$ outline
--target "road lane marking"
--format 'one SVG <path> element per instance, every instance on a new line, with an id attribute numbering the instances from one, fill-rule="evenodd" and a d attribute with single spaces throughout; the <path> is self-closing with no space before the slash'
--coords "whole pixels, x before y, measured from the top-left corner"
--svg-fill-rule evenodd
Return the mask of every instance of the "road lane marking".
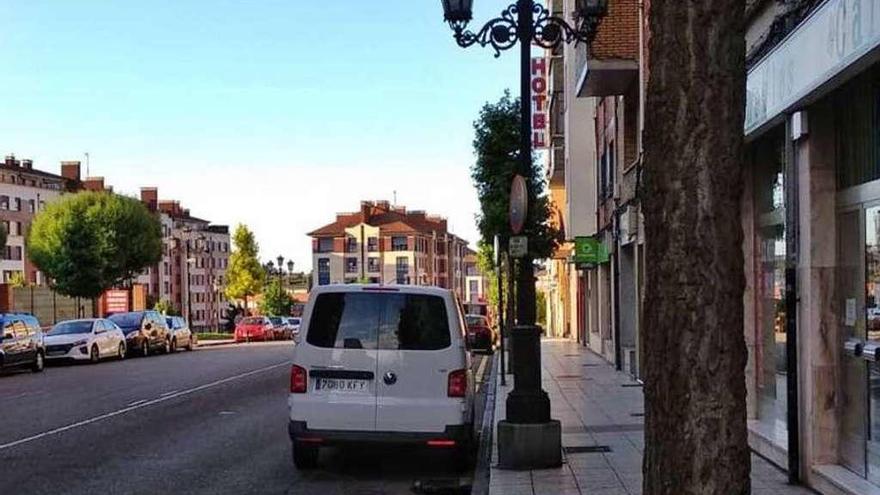
<path id="1" fill-rule="evenodd" d="M 159 396 L 161 398 L 165 398 L 163 397 L 169 396 L 179 391 L 180 390 L 177 389 L 167 392 L 164 393 Z"/>
<path id="2" fill-rule="evenodd" d="M 485 368 L 489 359 L 488 357 L 483 357 L 481 360 L 480 364 L 477 371 L 478 382 L 481 386 L 483 384 L 483 380 L 482 378 L 484 375 Z M 482 389 L 482 386 L 478 388 Z"/>
<path id="3" fill-rule="evenodd" d="M 117 410 L 64 426 L 56 428 L 24 438 L 0 445 L 0 451 L 8 449 L 13 447 L 94 423 L 130 412 L 139 409 L 220 385 L 243 378 L 281 367 L 290 365 L 291 361 L 286 361 L 281 363 L 268 366 L 222 379 L 195 387 L 166 395 L 155 399 L 149 400 Z"/>
<path id="4" fill-rule="evenodd" d="M 136 406 L 147 402 L 149 400 L 147 399 L 143 399 L 135 401 L 134 401 L 128 404 L 128 406 Z"/>

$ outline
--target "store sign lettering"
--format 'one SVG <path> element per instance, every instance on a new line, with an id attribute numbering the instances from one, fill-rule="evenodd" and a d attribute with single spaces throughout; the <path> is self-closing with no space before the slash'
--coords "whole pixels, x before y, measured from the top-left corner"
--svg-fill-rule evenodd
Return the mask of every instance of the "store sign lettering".
<path id="1" fill-rule="evenodd" d="M 533 148 L 538 149 L 546 148 L 549 146 L 548 139 L 548 103 L 547 99 L 548 83 L 548 76 L 547 59 L 543 57 L 533 57 L 531 61 L 532 118 L 532 142 Z"/>
<path id="2" fill-rule="evenodd" d="M 752 68 L 748 75 L 745 131 L 747 135 L 788 109 L 823 83 L 832 78 L 857 59 L 880 44 L 880 3 L 876 0 L 831 0 L 823 5 L 796 29 L 784 42 Z"/>

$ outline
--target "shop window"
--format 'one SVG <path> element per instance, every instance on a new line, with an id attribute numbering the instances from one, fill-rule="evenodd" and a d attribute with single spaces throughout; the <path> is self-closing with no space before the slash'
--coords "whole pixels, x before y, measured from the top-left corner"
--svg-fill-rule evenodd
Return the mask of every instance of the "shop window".
<path id="1" fill-rule="evenodd" d="M 834 119 L 834 126 L 836 133 L 838 187 L 842 189 L 880 179 L 880 70 L 874 69 L 856 78 L 836 91 L 833 97 Z"/>

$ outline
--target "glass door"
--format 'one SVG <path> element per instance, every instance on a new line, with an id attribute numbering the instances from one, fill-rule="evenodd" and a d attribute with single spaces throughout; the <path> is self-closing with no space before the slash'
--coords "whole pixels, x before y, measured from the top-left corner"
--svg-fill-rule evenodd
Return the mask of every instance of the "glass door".
<path id="1" fill-rule="evenodd" d="M 866 362 L 867 392 L 868 397 L 867 426 L 868 433 L 866 455 L 868 479 L 875 484 L 880 484 L 880 362 L 871 359 L 880 359 L 880 353 L 876 352 L 880 347 L 880 206 L 872 206 L 865 209 L 865 324 L 867 338 L 863 353 Z"/>
<path id="2" fill-rule="evenodd" d="M 866 476 L 867 408 L 867 395 L 865 386 L 867 382 L 866 363 L 860 353 L 866 339 L 864 300 L 865 291 L 864 276 L 864 250 L 862 208 L 843 212 L 838 215 L 836 298 L 838 310 L 838 322 L 842 339 L 840 347 L 843 354 L 841 362 L 841 410 L 840 453 L 842 463 L 861 476 Z"/>

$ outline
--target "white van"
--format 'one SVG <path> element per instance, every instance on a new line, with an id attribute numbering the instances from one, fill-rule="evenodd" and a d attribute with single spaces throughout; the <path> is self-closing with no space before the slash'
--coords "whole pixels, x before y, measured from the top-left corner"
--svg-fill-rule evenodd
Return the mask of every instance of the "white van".
<path id="1" fill-rule="evenodd" d="M 393 443 L 447 449 L 464 465 L 473 445 L 473 378 L 465 341 L 465 326 L 461 308 L 452 292 L 435 287 L 360 285 L 324 285 L 313 290 L 305 310 L 291 370 L 289 403 L 290 413 L 289 433 L 292 441 L 294 465 L 302 469 L 316 466 L 320 446 L 366 442 Z"/>

